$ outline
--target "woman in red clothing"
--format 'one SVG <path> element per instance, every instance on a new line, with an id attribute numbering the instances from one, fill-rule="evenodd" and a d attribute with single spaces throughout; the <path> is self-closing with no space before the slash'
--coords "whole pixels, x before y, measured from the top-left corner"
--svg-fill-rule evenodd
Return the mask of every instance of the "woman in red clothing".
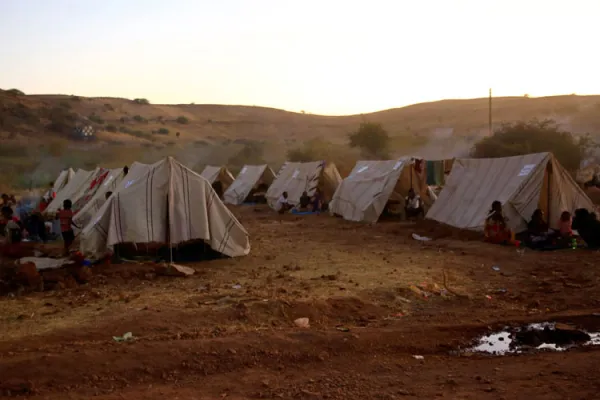
<path id="1" fill-rule="evenodd" d="M 498 201 L 493 201 L 490 213 L 486 219 L 484 228 L 485 240 L 491 243 L 498 244 L 512 244 L 514 241 L 513 233 L 508 227 L 502 211 L 502 204 Z"/>

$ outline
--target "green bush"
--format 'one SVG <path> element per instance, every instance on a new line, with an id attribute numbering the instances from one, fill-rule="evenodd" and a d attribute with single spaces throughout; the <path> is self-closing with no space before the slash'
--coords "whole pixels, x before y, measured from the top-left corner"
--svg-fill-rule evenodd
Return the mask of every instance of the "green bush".
<path id="1" fill-rule="evenodd" d="M 117 132 L 117 128 L 116 126 L 112 124 L 108 124 L 107 126 L 106 124 L 105 130 L 109 132 L 113 132 L 113 133 Z"/>
<path id="2" fill-rule="evenodd" d="M 157 132 L 158 134 L 165 135 L 169 135 L 170 131 L 168 129 L 164 128 L 160 128 Z"/>
<path id="3" fill-rule="evenodd" d="M 388 134 L 380 123 L 363 122 L 357 131 L 348 135 L 350 147 L 359 147 L 367 157 L 381 158 L 384 159 L 389 158 L 389 149 L 390 139 Z"/>
<path id="4" fill-rule="evenodd" d="M 582 160 L 586 157 L 587 152 L 593 147 L 588 136 L 577 138 L 569 132 L 561 130 L 554 120 L 532 120 L 527 122 L 522 121 L 503 125 L 490 136 L 476 143 L 472 151 L 472 156 L 476 158 L 491 158 L 515 156 L 543 152 L 553 153 L 556 158 L 571 174 L 578 170 Z"/>
<path id="5" fill-rule="evenodd" d="M 137 98 L 133 100 L 136 103 L 142 105 L 149 105 L 150 103 L 147 99 L 143 98 Z"/>
<path id="6" fill-rule="evenodd" d="M 105 103 L 104 106 L 105 109 L 109 111 L 115 111 L 114 107 L 110 104 L 109 103 Z"/>
<path id="7" fill-rule="evenodd" d="M 188 118 L 184 117 L 185 116 L 181 116 L 177 118 L 176 121 L 181 124 L 188 124 L 189 122 Z"/>
<path id="8" fill-rule="evenodd" d="M 143 123 L 147 123 L 147 119 L 146 119 L 143 117 L 139 115 L 135 115 L 133 118 L 136 122 Z"/>

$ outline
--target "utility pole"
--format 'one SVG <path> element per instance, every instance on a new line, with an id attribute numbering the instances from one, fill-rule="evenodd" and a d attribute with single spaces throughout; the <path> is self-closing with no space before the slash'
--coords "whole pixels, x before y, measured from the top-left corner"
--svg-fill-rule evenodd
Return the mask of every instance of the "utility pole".
<path id="1" fill-rule="evenodd" d="M 493 132 L 492 131 L 492 90 L 490 87 L 489 92 L 489 136 L 492 136 Z"/>

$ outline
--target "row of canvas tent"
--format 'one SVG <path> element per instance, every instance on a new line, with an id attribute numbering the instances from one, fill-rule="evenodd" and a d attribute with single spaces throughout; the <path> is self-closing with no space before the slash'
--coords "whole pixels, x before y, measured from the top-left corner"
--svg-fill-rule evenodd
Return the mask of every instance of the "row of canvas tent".
<path id="1" fill-rule="evenodd" d="M 552 228 L 557 228 L 560 215 L 563 211 L 573 211 L 578 208 L 594 209 L 593 202 L 551 153 L 539 153 L 520 156 L 485 159 L 454 159 L 442 191 L 436 199 L 427 184 L 428 171 L 422 161 L 412 158 L 382 161 L 359 161 L 348 177 L 342 180 L 335 166 L 326 162 L 294 163 L 284 163 L 266 194 L 268 204 L 273 207 L 282 193 L 287 191 L 290 204 L 297 205 L 304 190 L 311 196 L 318 187 L 328 203 L 331 214 L 340 216 L 348 220 L 374 223 L 379 219 L 389 201 L 403 203 L 409 189 L 413 188 L 424 200 L 427 218 L 463 229 L 482 230 L 492 202 L 497 200 L 502 203 L 510 228 L 518 232 L 524 230 L 534 210 L 538 208 L 544 211 Z M 228 201 L 226 190 L 225 195 L 226 203 L 239 204 L 244 195 Z M 240 173 L 230 188 L 242 181 L 244 173 Z M 250 185 L 257 180 L 248 180 Z"/>
<path id="2" fill-rule="evenodd" d="M 432 204 L 426 204 L 427 211 L 426 218 L 463 229 L 482 230 L 493 201 L 501 201 L 510 228 L 517 232 L 525 230 L 535 209 L 541 209 L 546 215 L 550 228 L 557 228 L 560 215 L 564 211 L 572 212 L 579 208 L 594 210 L 594 204 L 571 176 L 549 152 L 512 157 L 483 159 L 455 159 L 450 173 L 440 194 Z M 421 174 L 415 174 L 415 168 L 406 168 L 410 163 L 409 159 L 394 161 L 364 161 L 357 163 L 351 174 L 342 183 L 334 195 L 330 208 L 332 213 L 340 215 L 349 220 L 372 222 L 377 221 L 388 201 L 406 194 L 410 187 L 423 196 L 427 187 Z"/>
<path id="3" fill-rule="evenodd" d="M 283 192 L 288 192 L 288 202 L 296 206 L 303 192 L 312 195 L 319 188 L 332 214 L 354 221 L 376 222 L 390 200 L 403 204 L 407 191 L 412 188 L 424 199 L 428 218 L 460 228 L 481 230 L 492 202 L 498 200 L 502 203 L 511 228 L 517 231 L 523 230 L 533 211 L 540 207 L 548 216 L 551 227 L 555 227 L 561 211 L 579 208 L 593 209 L 592 202 L 553 156 L 547 152 L 522 156 L 491 159 L 457 159 L 436 202 L 429 189 L 422 161 L 412 158 L 382 161 L 359 161 L 348 177 L 342 179 L 334 164 L 323 161 L 303 163 L 286 162 L 275 176 L 269 166 L 244 166 L 236 179 L 223 167 L 207 166 L 200 176 L 171 158 L 149 165 L 135 162 L 125 180 L 120 170 L 77 171 L 58 193 L 46 212 L 56 211 L 67 197 L 77 205 L 75 222 L 84 227 L 82 234 L 82 249 L 88 254 L 99 255 L 118 243 L 129 242 L 133 243 L 160 242 L 178 243 L 196 239 L 204 240 L 215 250 L 230 256 L 243 255 L 249 252 L 248 234 L 210 187 L 216 180 L 223 183 L 225 203 L 242 204 L 259 183 L 267 185 L 266 198 L 268 204 L 273 208 Z M 115 192 L 107 202 L 103 201 L 106 191 Z"/>

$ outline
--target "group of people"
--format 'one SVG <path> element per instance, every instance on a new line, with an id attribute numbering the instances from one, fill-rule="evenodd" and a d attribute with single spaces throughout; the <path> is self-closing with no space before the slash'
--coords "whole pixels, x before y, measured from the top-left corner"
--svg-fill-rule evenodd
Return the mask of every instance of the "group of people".
<path id="1" fill-rule="evenodd" d="M 319 189 L 317 188 L 312 196 L 309 196 L 307 191 L 304 191 L 301 196 L 297 205 L 295 207 L 290 201 L 287 191 L 284 191 L 278 200 L 275 206 L 276 211 L 281 214 L 294 211 L 301 212 L 309 212 L 318 213 L 327 209 L 327 205 Z"/>
<path id="2" fill-rule="evenodd" d="M 540 209 L 535 209 L 527 226 L 527 230 L 521 234 L 517 235 L 509 228 L 508 221 L 502 210 L 502 204 L 498 201 L 494 201 L 485 222 L 484 228 L 485 240 L 491 243 L 500 244 L 509 244 L 518 246 L 522 243 L 533 249 L 555 249 L 573 247 L 577 247 L 577 239 L 573 231 L 573 215 L 568 211 L 563 211 L 561 214 L 557 224 L 557 229 L 551 229 L 545 217 L 544 212 Z M 589 213 L 590 220 L 596 221 L 596 217 L 594 213 Z M 582 237 L 586 243 L 590 240 Z"/>

